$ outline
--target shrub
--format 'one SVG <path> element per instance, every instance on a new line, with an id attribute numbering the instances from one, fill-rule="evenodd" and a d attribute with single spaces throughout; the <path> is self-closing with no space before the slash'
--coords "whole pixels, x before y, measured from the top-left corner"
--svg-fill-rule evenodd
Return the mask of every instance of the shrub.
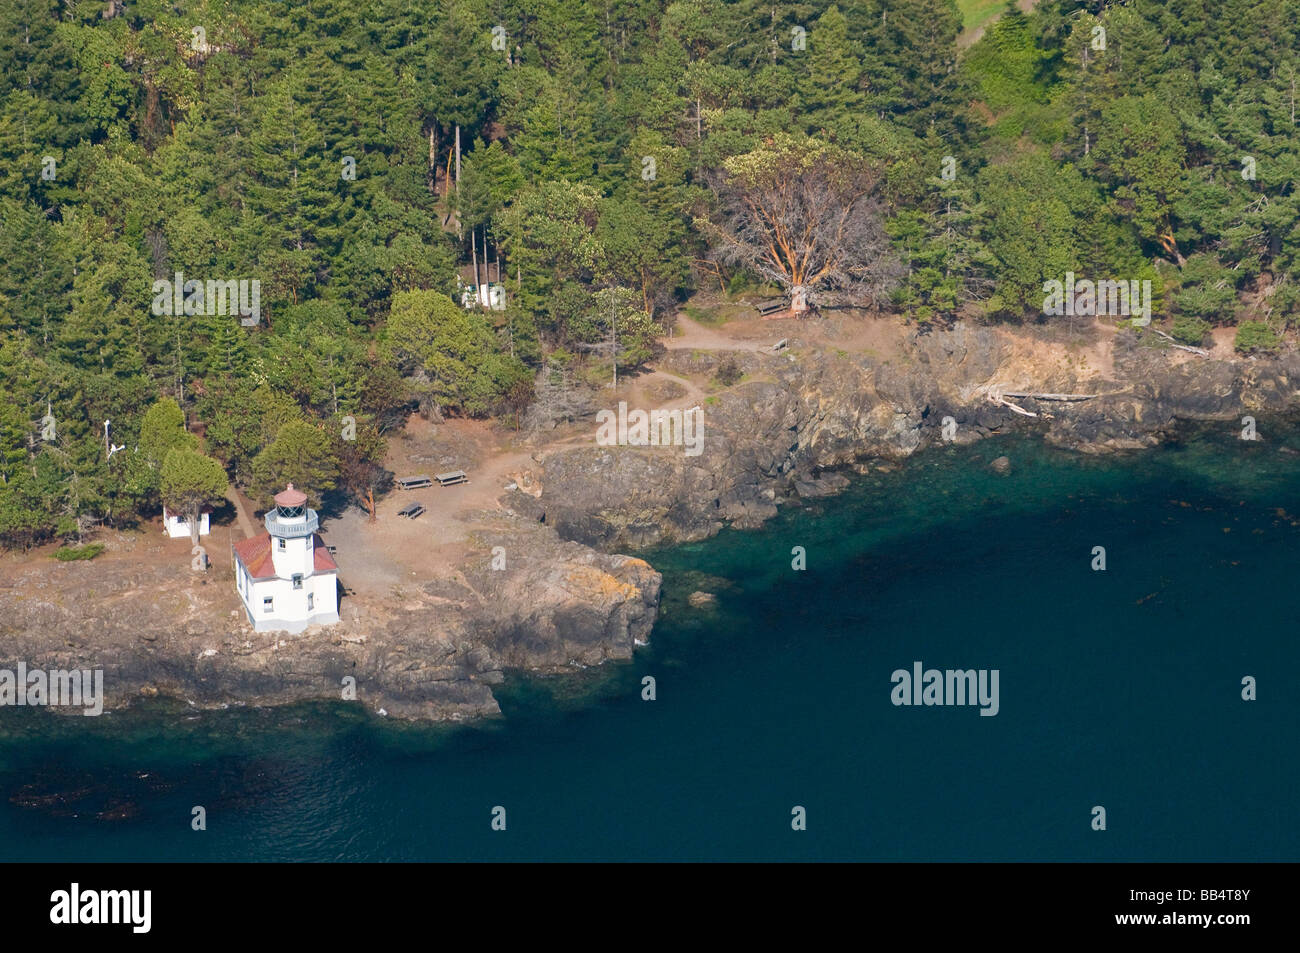
<path id="1" fill-rule="evenodd" d="M 60 548 L 54 553 L 55 558 L 62 561 L 91 560 L 101 553 L 105 547 L 103 543 L 94 543 L 79 547 L 65 546 Z"/>
<path id="2" fill-rule="evenodd" d="M 1275 286 L 1271 301 L 1272 307 L 1285 318 L 1288 327 L 1295 327 L 1300 321 L 1300 283 L 1284 280 Z"/>
<path id="3" fill-rule="evenodd" d="M 753 283 L 745 273 L 736 273 L 727 283 L 727 294 L 734 296 L 742 294 L 749 290 Z"/>
<path id="4" fill-rule="evenodd" d="M 739 381 L 743 376 L 743 372 L 737 363 L 734 357 L 728 356 L 721 361 L 714 375 L 716 381 L 724 387 L 730 387 Z"/>
<path id="5" fill-rule="evenodd" d="M 1180 315 L 1174 319 L 1171 328 L 1171 336 L 1179 343 L 1192 346 L 1201 346 L 1210 330 L 1210 324 L 1202 318 L 1188 315 Z"/>
<path id="6" fill-rule="evenodd" d="M 1223 324 L 1231 322 L 1238 305 L 1236 282 L 1236 273 L 1219 262 L 1212 255 L 1202 254 L 1190 257 L 1181 270 L 1180 285 L 1175 302 L 1175 309 L 1180 314 L 1189 316 L 1194 315 L 1204 318 L 1215 324 Z"/>
<path id="7" fill-rule="evenodd" d="M 1275 352 L 1279 347 L 1281 342 L 1278 336 L 1266 323 L 1258 321 L 1244 321 L 1238 327 L 1234 344 L 1235 349 L 1243 353 L 1264 352 Z"/>

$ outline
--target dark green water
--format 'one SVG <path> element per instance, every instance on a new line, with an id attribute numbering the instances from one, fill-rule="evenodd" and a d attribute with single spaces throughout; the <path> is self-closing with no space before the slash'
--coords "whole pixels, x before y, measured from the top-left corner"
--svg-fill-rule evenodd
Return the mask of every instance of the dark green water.
<path id="1" fill-rule="evenodd" d="M 1048 450 L 1033 440 L 1004 438 L 927 452 L 894 471 L 863 477 L 843 496 L 787 511 L 763 529 L 645 554 L 665 575 L 663 616 L 634 662 L 555 680 L 514 679 L 502 696 L 502 720 L 455 730 L 401 727 L 339 705 L 202 714 L 160 707 L 81 720 L 16 709 L 0 710 L 0 855 L 7 859 L 977 859 L 1192 860 L 1297 859 L 1298 601 L 1300 590 L 1300 457 L 1278 452 L 1300 436 L 1261 420 L 1265 444 L 1243 443 L 1229 427 L 1164 450 L 1102 461 Z M 928 668 L 998 669 L 1000 712 L 983 718 L 976 707 L 895 707 L 890 674 L 919 660 Z M 691 609 L 685 599 L 696 588 L 717 593 L 715 609 Z M 1016 466 L 1006 478 L 990 473 L 987 462 L 1005 452 Z M 207 808 L 207 831 L 190 830 L 193 805 Z M 1258 678 L 1258 701 L 1242 701 L 1241 681 Z M 657 701 L 640 699 L 644 675 L 657 679 Z M 1090 569 L 1094 546 L 1106 547 L 1107 571 Z M 1107 809 L 1107 831 L 1090 829 L 1095 805 Z M 505 806 L 507 830 L 492 831 L 490 811 Z M 795 805 L 807 810 L 807 831 L 790 829 Z M 791 570 L 793 546 L 806 548 L 807 570 Z"/>

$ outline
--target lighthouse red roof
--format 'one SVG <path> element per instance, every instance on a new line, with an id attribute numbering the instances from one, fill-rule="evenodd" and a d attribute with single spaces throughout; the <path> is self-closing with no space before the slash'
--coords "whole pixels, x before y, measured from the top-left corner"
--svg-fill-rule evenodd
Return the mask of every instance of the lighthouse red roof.
<path id="1" fill-rule="evenodd" d="M 288 508 L 301 506 L 306 503 L 307 499 L 306 495 L 300 491 L 295 489 L 292 483 L 289 483 L 285 490 L 275 496 L 274 500 L 279 507 L 284 507 Z"/>
<path id="2" fill-rule="evenodd" d="M 337 571 L 339 567 L 319 535 L 314 535 L 313 564 L 314 571 L 318 572 Z"/>
<path id="3" fill-rule="evenodd" d="M 250 538 L 234 543 L 234 549 L 238 560 L 253 579 L 264 579 L 276 577 L 276 572 L 272 555 L 272 540 L 269 534 L 265 533 L 259 536 Z M 338 565 L 327 549 L 319 534 L 313 534 L 313 572 L 338 571 Z"/>
<path id="4" fill-rule="evenodd" d="M 265 533 L 260 536 L 254 537 L 235 543 L 233 548 L 239 561 L 254 579 L 270 578 L 276 576 L 271 553 L 271 537 Z"/>

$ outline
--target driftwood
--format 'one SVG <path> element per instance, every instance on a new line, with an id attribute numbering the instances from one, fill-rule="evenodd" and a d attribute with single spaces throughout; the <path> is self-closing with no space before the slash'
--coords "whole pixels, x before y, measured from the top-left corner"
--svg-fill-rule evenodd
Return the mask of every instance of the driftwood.
<path id="1" fill-rule="evenodd" d="M 1080 401 L 1108 395 L 1098 394 L 1077 394 L 1013 392 L 1003 392 L 1004 397 L 1027 398 L 1041 400 L 1066 401 Z"/>
<path id="2" fill-rule="evenodd" d="M 990 393 L 989 398 L 994 403 L 1007 407 L 1018 414 L 1033 418 L 1039 418 L 1040 414 L 1029 411 L 1002 397 L 995 396 Z"/>
<path id="3" fill-rule="evenodd" d="M 1168 340 L 1174 348 L 1202 356 L 1209 356 L 1209 351 L 1198 347 L 1184 345 L 1177 343 L 1168 333 L 1156 328 L 1151 328 L 1155 333 Z"/>

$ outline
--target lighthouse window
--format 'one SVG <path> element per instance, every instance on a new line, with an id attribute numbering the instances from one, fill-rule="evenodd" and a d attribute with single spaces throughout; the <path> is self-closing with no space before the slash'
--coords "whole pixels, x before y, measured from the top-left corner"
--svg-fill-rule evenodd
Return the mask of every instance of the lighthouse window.
<path id="1" fill-rule="evenodd" d="M 303 577 L 301 574 L 294 574 L 292 577 L 293 589 L 298 590 L 302 589 Z"/>
<path id="2" fill-rule="evenodd" d="M 310 611 L 314 608 L 314 593 L 308 593 L 307 600 L 307 606 Z"/>
<path id="3" fill-rule="evenodd" d="M 273 611 L 273 597 L 264 597 L 263 602 L 264 612 L 269 613 Z"/>
<path id="4" fill-rule="evenodd" d="M 277 540 L 278 544 L 278 548 L 281 552 L 286 550 L 286 541 L 284 538 L 280 538 Z"/>

